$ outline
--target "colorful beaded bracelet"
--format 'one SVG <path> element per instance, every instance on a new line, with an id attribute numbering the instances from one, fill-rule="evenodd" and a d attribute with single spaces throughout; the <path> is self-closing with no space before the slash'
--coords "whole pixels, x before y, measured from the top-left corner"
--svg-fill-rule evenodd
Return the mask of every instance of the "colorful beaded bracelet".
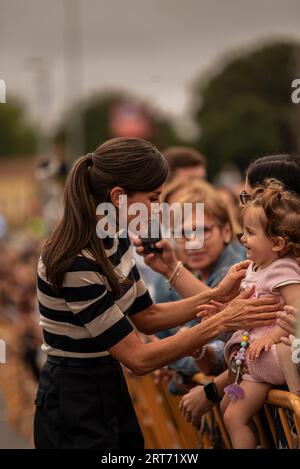
<path id="1" fill-rule="evenodd" d="M 244 391 L 238 383 L 239 378 L 241 374 L 243 365 L 246 359 L 246 352 L 249 345 L 250 339 L 250 335 L 248 331 L 244 331 L 242 336 L 242 340 L 240 343 L 240 349 L 234 352 L 232 361 L 230 365 L 233 372 L 236 373 L 236 378 L 234 383 L 229 385 L 230 386 L 225 387 L 224 391 L 228 396 L 231 401 L 234 401 L 240 398 L 244 397 Z"/>

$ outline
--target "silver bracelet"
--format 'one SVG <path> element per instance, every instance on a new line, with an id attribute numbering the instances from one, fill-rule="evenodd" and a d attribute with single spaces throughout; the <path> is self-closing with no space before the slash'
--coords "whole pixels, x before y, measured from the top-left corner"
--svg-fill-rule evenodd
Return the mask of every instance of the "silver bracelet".
<path id="1" fill-rule="evenodd" d="M 175 283 L 179 275 L 182 268 L 183 268 L 183 264 L 182 262 L 178 262 L 176 267 L 169 280 L 168 281 L 169 285 L 169 289 L 171 290 Z"/>

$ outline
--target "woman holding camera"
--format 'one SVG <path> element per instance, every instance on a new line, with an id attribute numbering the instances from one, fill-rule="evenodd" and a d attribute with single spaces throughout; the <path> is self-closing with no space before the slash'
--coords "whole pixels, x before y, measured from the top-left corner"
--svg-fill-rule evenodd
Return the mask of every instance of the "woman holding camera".
<path id="1" fill-rule="evenodd" d="M 173 303 L 153 304 L 133 260 L 128 238 L 120 237 L 100 239 L 96 232 L 97 219 L 96 208 L 102 202 L 111 202 L 118 212 L 121 195 L 127 195 L 128 213 L 133 202 L 144 203 L 150 213 L 151 203 L 157 202 L 168 173 L 167 161 L 153 145 L 141 139 L 129 138 L 117 138 L 104 143 L 92 154 L 82 157 L 76 161 L 67 179 L 64 196 L 64 213 L 61 221 L 46 243 L 38 264 L 38 296 L 44 339 L 43 349 L 47 355 L 47 360 L 42 369 L 36 401 L 35 428 L 35 444 L 37 448 L 74 448 L 107 449 L 143 447 L 143 438 L 133 408 L 122 372 L 120 362 L 139 376 L 189 354 L 223 332 L 269 324 L 281 306 L 268 297 L 260 300 L 249 299 L 253 291 L 245 292 L 234 300 L 219 314 L 177 336 L 146 344 L 140 340 L 133 327 L 147 334 L 182 324 L 194 318 L 198 306 L 211 300 L 230 301 L 238 294 L 239 284 L 246 271 L 247 263 L 233 267 L 219 286 L 213 289 L 204 286 L 197 290 L 193 287 L 191 292 L 194 296 Z M 171 274 L 177 276 L 179 267 Z M 127 222 L 133 217 L 127 214 Z"/>

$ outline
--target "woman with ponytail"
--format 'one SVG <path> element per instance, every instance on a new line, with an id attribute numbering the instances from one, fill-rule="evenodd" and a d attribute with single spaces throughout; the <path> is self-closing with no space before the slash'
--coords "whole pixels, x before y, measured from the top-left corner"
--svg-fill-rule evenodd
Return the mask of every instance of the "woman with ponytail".
<path id="1" fill-rule="evenodd" d="M 250 299 L 251 289 L 232 301 L 222 312 L 179 335 L 146 344 L 141 341 L 134 329 L 150 334 L 185 323 L 195 317 L 198 306 L 211 300 L 230 301 L 238 294 L 240 282 L 245 273 L 247 263 L 234 267 L 218 287 L 211 289 L 202 285 L 197 295 L 172 303 L 154 304 L 135 266 L 128 238 L 117 233 L 112 237 L 98 237 L 96 227 L 100 217 L 97 213 L 97 205 L 109 201 L 119 214 L 121 196 L 127 195 L 127 221 L 130 221 L 129 208 L 135 202 L 143 203 L 150 212 L 152 202 L 157 202 L 168 174 L 167 161 L 151 143 L 135 138 L 117 138 L 104 143 L 93 153 L 80 158 L 74 165 L 67 179 L 64 196 L 64 210 L 62 220 L 46 243 L 38 263 L 37 285 L 40 314 L 40 324 L 43 329 L 44 342 L 42 348 L 48 357 L 42 369 L 37 395 L 34 434 L 36 448 L 75 448 L 108 449 L 143 447 L 143 438 L 136 418 L 123 375 L 120 362 L 137 375 L 142 375 L 188 355 L 220 334 L 241 328 L 267 325 L 279 308 L 279 303 L 268 297 L 261 299 Z"/>

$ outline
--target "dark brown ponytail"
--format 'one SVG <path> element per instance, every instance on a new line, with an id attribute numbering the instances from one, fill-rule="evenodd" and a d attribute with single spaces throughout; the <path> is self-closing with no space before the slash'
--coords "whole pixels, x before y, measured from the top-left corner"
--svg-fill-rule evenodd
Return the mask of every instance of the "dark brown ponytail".
<path id="1" fill-rule="evenodd" d="M 73 166 L 67 179 L 64 194 L 64 213 L 61 221 L 45 245 L 42 256 L 49 282 L 58 290 L 62 285 L 64 276 L 74 259 L 85 248 L 100 266 L 115 296 L 119 296 L 128 281 L 115 273 L 114 268 L 106 255 L 102 239 L 97 236 L 96 229 L 96 207 L 100 203 L 108 200 L 110 190 L 117 186 L 121 187 L 128 193 L 139 191 L 148 192 L 153 191 L 165 182 L 168 174 L 168 166 L 166 161 L 159 151 L 150 143 L 144 140 L 135 138 L 117 138 L 106 142 L 93 153 L 78 159 Z"/>

